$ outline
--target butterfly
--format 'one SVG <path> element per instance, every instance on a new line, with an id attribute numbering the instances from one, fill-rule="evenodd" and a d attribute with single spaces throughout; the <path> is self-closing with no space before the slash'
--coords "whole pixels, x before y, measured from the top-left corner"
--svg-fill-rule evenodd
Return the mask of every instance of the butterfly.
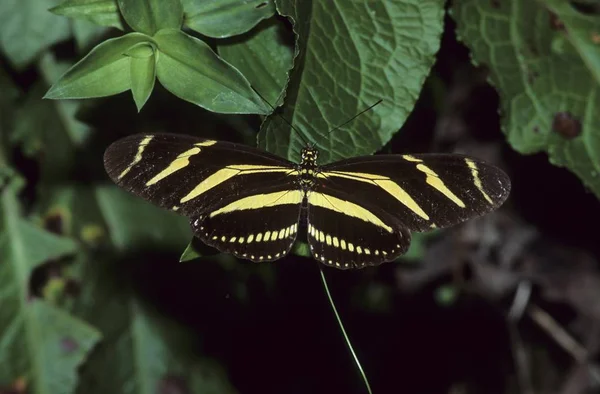
<path id="1" fill-rule="evenodd" d="M 359 268 L 391 261 L 406 252 L 410 244 L 412 231 L 420 232 L 451 226 L 494 210 L 506 200 L 510 191 L 510 179 L 501 169 L 472 157 L 455 154 L 391 154 L 355 157 L 323 165 L 318 164 L 318 149 L 308 143 L 302 150 L 300 164 L 247 145 L 174 134 L 145 134 L 128 136 L 115 142 L 107 148 L 104 157 L 105 170 L 117 185 L 150 202 L 188 217 L 195 236 L 214 248 L 254 262 L 278 260 L 289 253 L 299 233 L 304 233 L 313 257 L 323 264 L 342 269 Z"/>

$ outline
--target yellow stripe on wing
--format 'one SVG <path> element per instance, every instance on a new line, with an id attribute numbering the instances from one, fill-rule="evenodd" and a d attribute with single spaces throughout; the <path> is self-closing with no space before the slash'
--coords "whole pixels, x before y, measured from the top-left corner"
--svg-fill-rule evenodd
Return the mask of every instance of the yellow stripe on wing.
<path id="1" fill-rule="evenodd" d="M 424 164 L 417 164 L 416 169 L 426 174 L 426 183 L 433 187 L 449 199 L 458 206 L 464 209 L 466 206 L 463 201 L 452 192 L 444 183 L 438 174 Z"/>
<path id="2" fill-rule="evenodd" d="M 223 214 L 230 213 L 235 211 L 246 210 L 261 209 L 267 207 L 271 207 L 290 204 L 300 204 L 302 201 L 304 196 L 304 192 L 300 190 L 285 190 L 283 191 L 253 195 L 239 199 L 228 204 L 221 208 L 210 213 L 210 218 Z M 257 236 L 256 241 L 260 241 Z M 266 237 L 266 234 L 262 236 Z"/>
<path id="3" fill-rule="evenodd" d="M 337 177 L 373 184 L 386 192 L 395 198 L 413 212 L 425 220 L 429 220 L 429 216 L 427 214 L 411 196 L 399 185 L 388 177 L 375 174 L 354 172 L 336 171 L 328 171 L 317 174 L 317 176 L 322 178 L 333 177 Z"/>
<path id="4" fill-rule="evenodd" d="M 479 170 L 475 162 L 469 158 L 465 158 L 465 161 L 468 167 L 471 171 L 471 172 L 473 179 L 475 185 L 482 194 L 487 201 L 491 204 L 493 204 L 493 201 L 490 197 L 485 191 L 483 187 L 482 182 L 479 176 Z"/>
<path id="5" fill-rule="evenodd" d="M 133 160 L 122 173 L 118 176 L 118 180 L 122 179 L 132 168 L 142 160 L 142 155 L 146 147 L 154 137 L 155 136 L 147 136 L 141 140 L 138 146 L 137 152 Z"/>
<path id="6" fill-rule="evenodd" d="M 166 168 L 156 175 L 146 183 L 146 186 L 150 186 L 154 184 L 180 170 L 184 168 L 189 165 L 189 158 L 201 152 L 201 148 L 195 147 L 184 152 L 177 156 L 177 158 L 170 163 L 167 168 Z"/>
<path id="7" fill-rule="evenodd" d="M 391 233 L 393 232 L 393 228 L 384 222 L 377 216 L 367 209 L 350 201 L 340 199 L 336 197 L 322 193 L 311 191 L 308 194 L 308 201 L 309 205 L 317 206 L 337 212 L 343 215 L 354 217 L 373 224 Z"/>
<path id="8" fill-rule="evenodd" d="M 215 187 L 227 181 L 232 178 L 237 176 L 261 173 L 288 173 L 285 175 L 297 175 L 298 171 L 288 167 L 255 165 L 231 165 L 217 171 L 205 179 L 179 201 L 180 203 L 184 203 L 200 196 Z"/>

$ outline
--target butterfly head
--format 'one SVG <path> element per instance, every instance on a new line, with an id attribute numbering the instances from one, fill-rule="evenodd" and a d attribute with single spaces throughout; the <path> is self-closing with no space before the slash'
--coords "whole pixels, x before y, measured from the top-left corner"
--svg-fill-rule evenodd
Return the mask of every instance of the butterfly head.
<path id="1" fill-rule="evenodd" d="M 301 154 L 301 164 L 302 166 L 311 167 L 316 167 L 316 164 L 318 156 L 318 150 L 311 145 L 308 145 L 302 149 Z"/>

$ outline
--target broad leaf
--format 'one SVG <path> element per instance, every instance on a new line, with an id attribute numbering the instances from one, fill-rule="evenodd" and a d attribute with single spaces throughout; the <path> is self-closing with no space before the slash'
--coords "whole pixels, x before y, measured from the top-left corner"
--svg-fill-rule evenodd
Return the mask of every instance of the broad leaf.
<path id="1" fill-rule="evenodd" d="M 504 130 L 511 145 L 519 152 L 528 154 L 545 151 L 553 164 L 566 167 L 575 173 L 596 195 L 600 197 L 600 74 L 600 47 L 597 43 L 597 30 L 600 23 L 600 16 L 580 14 L 566 1 L 557 0 L 485 2 L 474 0 L 467 0 L 454 3 L 453 13 L 458 25 L 458 33 L 471 49 L 475 62 L 488 64 L 490 71 L 490 80 L 498 89 L 502 105 Z M 553 17 L 561 23 L 552 23 Z"/>
<path id="2" fill-rule="evenodd" d="M 218 46 L 219 54 L 227 61 L 233 65 L 245 75 L 256 90 L 270 103 L 275 107 L 287 83 L 288 77 L 293 61 L 293 49 L 290 42 L 286 42 L 285 26 L 276 19 L 272 19 L 269 24 L 257 31 L 250 33 L 242 40 L 236 40 Z"/>
<path id="3" fill-rule="evenodd" d="M 60 41 L 68 39 L 71 33 L 68 19 L 49 13 L 48 8 L 56 4 L 57 0 L 0 0 L 0 47 L 14 66 L 19 69 L 28 65 L 44 49 Z"/>
<path id="4" fill-rule="evenodd" d="M 109 230 L 110 237 L 117 250 L 134 250 L 152 245 L 176 250 L 185 248 L 186 241 L 192 237 L 188 219 L 169 211 L 163 210 L 140 199 L 114 186 L 96 187 L 95 194 L 98 205 Z"/>
<path id="5" fill-rule="evenodd" d="M 75 253 L 77 246 L 72 240 L 59 237 L 45 231 L 22 218 L 17 196 L 21 184 L 20 180 L 14 180 L 0 193 L 0 288 L 2 292 L 0 299 L 0 308 L 3 317 L 0 321 L 0 383 L 7 384 L 24 378 L 28 393 L 37 394 L 66 394 L 74 392 L 77 381 L 77 370 L 95 344 L 100 338 L 100 333 L 86 323 L 43 301 L 32 299 L 29 290 L 30 277 L 34 268 L 47 261 Z"/>
<path id="6" fill-rule="evenodd" d="M 121 16 L 118 9 L 117 0 L 67 0 L 49 10 L 55 14 L 73 18 L 86 20 L 101 26 L 114 27 L 124 31 L 121 20 Z"/>
<path id="7" fill-rule="evenodd" d="M 153 35 L 161 29 L 180 29 L 183 18 L 183 8 L 180 0 L 118 0 L 118 4 L 121 12 L 128 25 L 134 30 L 138 32 Z"/>
<path id="8" fill-rule="evenodd" d="M 15 122 L 9 133 L 10 141 L 13 145 L 18 144 L 27 156 L 39 159 L 41 183 L 65 179 L 69 179 L 71 175 L 70 170 L 75 160 L 75 149 L 88 137 L 90 130 L 88 126 L 76 120 L 74 115 L 79 106 L 79 102 L 69 101 L 50 101 L 41 99 L 47 85 L 42 83 L 36 83 L 29 91 L 24 101 L 15 112 Z M 49 81 L 54 81 L 65 69 L 68 65 L 57 63 L 50 54 L 46 54 L 38 63 L 38 69 L 41 75 Z"/>
<path id="9" fill-rule="evenodd" d="M 17 102 L 21 98 L 21 93 L 5 70 L 0 66 L 0 90 L 3 94 L 0 94 L 0 190 L 4 183 L 2 172 L 2 169 L 8 169 L 8 160 L 6 157 L 10 151 L 8 146 L 9 132 L 14 126 L 14 115 Z"/>
<path id="10" fill-rule="evenodd" d="M 261 21 L 274 15 L 275 9 L 272 0 L 248 0 L 244 1 L 234 0 L 182 0 L 185 14 L 185 20 L 184 24 L 191 29 L 196 31 L 206 36 L 217 38 L 231 37 L 249 31 Z"/>
<path id="11" fill-rule="evenodd" d="M 244 76 L 235 68 L 215 54 L 207 44 L 181 31 L 175 30 L 163 30 L 154 37 L 158 45 L 159 52 L 156 70 L 157 76 L 162 85 L 172 93 L 181 98 L 214 112 L 227 113 L 254 113 L 265 114 L 270 110 L 255 93 Z"/>
<path id="12" fill-rule="evenodd" d="M 123 291 L 128 285 L 103 276 L 95 270 L 96 279 L 90 276 L 82 278 L 87 285 L 79 299 L 80 307 L 75 310 L 99 327 L 107 338 L 102 347 L 95 351 L 83 371 L 82 382 L 77 393 L 86 394 L 102 394 L 109 393 L 130 394 L 183 393 L 230 394 L 236 391 L 229 385 L 220 367 L 214 362 L 194 356 L 189 349 L 193 337 L 179 326 L 161 319 L 133 298 L 133 294 Z"/>
<path id="13" fill-rule="evenodd" d="M 28 95 L 25 102 L 16 112 L 14 126 L 10 133 L 11 144 L 20 146 L 28 157 L 39 159 L 40 164 L 41 178 L 42 182 L 68 178 L 70 169 L 75 159 L 74 148 L 89 130 L 86 126 L 65 115 L 74 113 L 77 107 L 63 103 L 54 103 L 40 99 L 46 87 L 38 83 Z"/>
<path id="14" fill-rule="evenodd" d="M 69 273 L 71 279 L 80 284 L 81 291 L 73 300 L 71 312 L 97 327 L 103 334 L 103 341 L 94 351 L 82 369 L 82 377 L 77 392 L 83 394 L 149 394 L 175 392 L 206 393 L 234 393 L 219 366 L 210 360 L 193 354 L 190 350 L 198 338 L 179 326 L 158 315 L 151 306 L 144 306 L 132 289 L 147 277 L 132 275 L 135 256 L 141 253 L 147 256 L 142 265 L 152 264 L 157 258 L 156 253 L 162 251 L 177 251 L 190 236 L 188 221 L 175 214 L 161 210 L 113 186 L 102 187 L 77 185 L 57 188 L 44 204 L 48 212 L 61 212 L 66 219 L 63 232 L 79 239 L 93 249 L 81 254 Z"/>
<path id="15" fill-rule="evenodd" d="M 297 53 L 282 115 L 301 131 L 303 138 L 294 133 L 276 116 L 270 116 L 263 125 L 259 137 L 259 144 L 262 148 L 297 161 L 304 140 L 316 143 L 321 150 L 320 162 L 325 163 L 339 158 L 373 153 L 382 147 L 402 125 L 413 108 L 425 80 L 435 59 L 443 26 L 444 0 L 385 0 L 370 2 L 297 0 L 293 1 L 275 1 L 280 13 L 291 18 L 297 37 Z M 381 98 L 384 102 L 331 135 L 328 131 L 343 123 Z"/>
<path id="16" fill-rule="evenodd" d="M 142 34 L 136 33 L 131 33 L 120 37 L 107 40 L 97 46 L 86 56 L 67 71 L 50 89 L 43 98 L 58 99 L 87 98 L 113 95 L 127 90 L 131 88 L 130 57 L 125 54 L 134 45 L 143 42 L 149 42 L 150 38 Z"/>

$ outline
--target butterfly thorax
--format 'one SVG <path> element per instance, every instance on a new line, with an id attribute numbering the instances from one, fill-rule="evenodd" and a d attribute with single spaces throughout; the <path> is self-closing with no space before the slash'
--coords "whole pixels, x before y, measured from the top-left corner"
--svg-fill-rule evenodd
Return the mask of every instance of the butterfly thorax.
<path id="1" fill-rule="evenodd" d="M 301 162 L 297 167 L 300 174 L 299 177 L 299 183 L 303 190 L 311 190 L 316 182 L 317 175 L 320 171 L 318 164 L 317 166 L 318 150 L 312 147 L 308 146 L 303 148 L 301 152 Z"/>

